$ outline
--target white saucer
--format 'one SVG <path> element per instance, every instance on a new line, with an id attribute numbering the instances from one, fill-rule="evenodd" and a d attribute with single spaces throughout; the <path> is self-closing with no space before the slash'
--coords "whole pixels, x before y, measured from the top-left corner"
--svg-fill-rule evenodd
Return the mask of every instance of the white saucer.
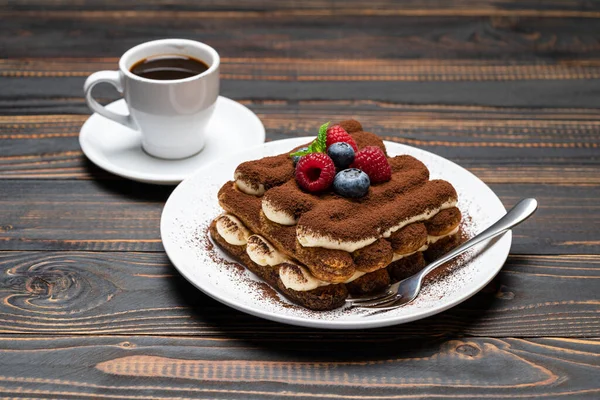
<path id="1" fill-rule="evenodd" d="M 171 185 L 179 183 L 200 168 L 220 158 L 262 143 L 265 139 L 265 129 L 259 118 L 248 108 L 226 97 L 218 96 L 214 113 L 208 126 L 208 132 L 205 148 L 196 155 L 180 160 L 166 160 L 153 157 L 142 150 L 140 133 L 132 130 L 95 113 L 82 125 L 79 140 L 83 153 L 96 165 L 116 175 L 138 181 L 147 183 Z M 108 105 L 107 109 L 123 114 L 127 113 L 126 102 L 122 99 Z"/>

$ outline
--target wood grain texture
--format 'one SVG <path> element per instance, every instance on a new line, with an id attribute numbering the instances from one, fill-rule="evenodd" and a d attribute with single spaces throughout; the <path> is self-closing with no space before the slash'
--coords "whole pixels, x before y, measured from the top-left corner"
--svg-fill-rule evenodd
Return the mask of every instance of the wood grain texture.
<path id="1" fill-rule="evenodd" d="M 488 183 L 526 183 L 584 185 L 600 184 L 600 118 L 595 109 L 572 109 L 503 108 L 471 106 L 413 105 L 366 101 L 246 101 L 242 102 L 257 113 L 266 127 L 268 140 L 273 140 L 314 135 L 319 122 L 353 117 L 359 119 L 366 129 L 374 132 L 389 140 L 425 149 L 450 159 L 469 169 Z M 87 115 L 57 115 L 0 116 L 0 179 L 117 179 L 90 164 L 81 153 L 78 141 L 78 133 Z"/>
<path id="2" fill-rule="evenodd" d="M 0 0 L 0 399 L 44 399 L 415 399 L 600 398 L 600 303 L 597 283 L 600 278 L 599 206 L 600 188 L 600 3 L 591 1 L 444 0 L 308 0 L 300 2 L 289 0 L 147 0 L 143 2 L 108 0 Z M 465 166 L 493 187 L 508 208 L 523 196 L 537 197 L 542 206 L 534 218 L 514 231 L 512 253 L 499 275 L 482 292 L 444 313 L 405 325 L 366 331 L 336 332 L 279 325 L 235 311 L 203 295 L 177 273 L 162 251 L 158 229 L 161 209 L 172 189 L 129 182 L 98 169 L 83 157 L 76 139 L 89 112 L 81 96 L 84 78 L 95 70 L 115 69 L 118 57 L 134 44 L 165 37 L 184 37 L 205 42 L 218 49 L 222 57 L 222 94 L 242 102 L 256 112 L 265 124 L 269 141 L 314 134 L 318 122 L 353 117 L 386 139 L 432 151 Z M 96 92 L 104 103 L 116 99 L 118 94 L 101 85 Z"/>
<path id="3" fill-rule="evenodd" d="M 403 16 L 392 13 L 370 16 L 365 11 L 347 15 L 334 9 L 321 15 L 303 12 L 211 12 L 171 10 L 132 11 L 98 10 L 48 11 L 37 9 L 33 11 L 0 11 L 3 24 L 0 39 L 4 45 L 0 51 L 0 58 L 55 57 L 117 57 L 130 47 L 145 41 L 165 37 L 183 37 L 203 41 L 218 49 L 223 57 L 274 57 L 337 58 L 455 58 L 531 60 L 549 58 L 587 58 L 600 56 L 600 44 L 597 39 L 597 18 L 540 18 L 528 16 Z"/>
<path id="4" fill-rule="evenodd" d="M 301 101 L 321 99 L 355 101 L 359 92 L 360 99 L 400 104 L 445 104 L 514 107 L 600 107 L 597 92 L 600 88 L 600 64 L 599 60 L 539 59 L 529 61 L 453 59 L 366 59 L 344 58 L 333 59 L 311 57 L 307 59 L 300 57 L 223 57 L 221 71 L 223 95 L 240 100 L 266 100 Z M 95 71 L 117 68 L 117 58 L 84 58 L 35 59 L 0 59 L 0 83 L 4 87 L 0 97 L 0 111 L 8 114 L 37 113 L 88 113 L 82 98 L 82 88 L 85 77 Z M 95 92 L 100 98 L 117 99 L 116 91 L 108 85 L 101 85 Z"/>
<path id="5" fill-rule="evenodd" d="M 31 0 L 9 1 L 4 0 L 1 4 L 5 5 L 7 10 L 18 11 L 38 10 L 42 8 L 46 10 L 126 10 L 130 11 L 151 10 L 170 10 L 212 12 L 247 13 L 260 12 L 264 13 L 285 11 L 312 15 L 337 14 L 350 15 L 354 14 L 363 15 L 520 15 L 565 17 L 576 15 L 594 17 L 600 8 L 596 3 L 587 1 L 553 0 L 541 2 L 526 2 L 515 0 L 464 0 L 451 2 L 440 0 L 376 0 L 368 2 L 361 0 L 332 0 L 328 1 L 310 0 L 299 2 L 292 0 L 207 0 L 200 2 L 189 0 L 148 0 L 136 3 L 113 0 L 89 0 L 75 4 L 68 0 Z"/>
<path id="6" fill-rule="evenodd" d="M 325 399 L 486 398 L 495 399 L 532 397 L 594 399 L 600 394 L 597 377 L 600 372 L 598 357 L 600 340 L 551 338 L 529 339 L 462 339 L 425 341 L 373 340 L 363 347 L 364 342 L 346 336 L 343 340 L 309 337 L 289 337 L 284 343 L 264 337 L 248 339 L 231 338 L 218 340 L 187 338 L 90 336 L 86 338 L 53 336 L 40 338 L 8 335 L 0 338 L 0 395 L 35 398 L 212 399 L 250 398 L 255 399 Z M 29 351 L 20 351 L 25 346 Z"/>
<path id="7" fill-rule="evenodd" d="M 172 188 L 147 185 L 121 180 L 103 180 L 85 181 L 15 180 L 3 182 L 3 189 L 0 193 L 0 209 L 3 229 L 0 233 L 0 250 L 36 250 L 163 251 L 159 235 L 160 212 Z M 492 188 L 509 208 L 522 197 L 536 197 L 541 206 L 534 219 L 516 229 L 511 252 L 518 254 L 585 254 L 598 252 L 600 244 L 597 239 L 598 227 L 600 223 L 597 200 L 600 195 L 600 186 L 505 184 L 493 184 Z"/>
<path id="8" fill-rule="evenodd" d="M 288 101 L 292 103 L 306 101 L 355 101 L 359 96 L 361 100 L 384 103 L 401 104 L 466 106 L 473 105 L 493 107 L 550 108 L 600 108 L 600 101 L 597 94 L 600 89 L 600 80 L 574 79 L 573 80 L 523 80 L 508 82 L 500 81 L 397 81 L 393 82 L 381 81 L 294 81 L 222 80 L 221 95 L 240 101 Z M 0 96 L 0 111 L 6 115 L 39 114 L 82 114 L 90 112 L 82 98 L 83 77 L 69 77 L 63 78 L 45 77 L 24 79 L 0 77 L 3 92 Z M 109 86 L 100 85 L 97 90 L 99 99 L 105 102 L 119 99 L 116 91 Z M 39 92 L 43 87 L 44 95 Z"/>
<path id="9" fill-rule="evenodd" d="M 71 250 L 75 249 L 135 251 L 163 251 L 159 233 L 160 213 L 173 187 L 165 187 L 141 184 L 125 180 L 109 181 L 58 181 L 48 185 L 42 181 L 16 181 L 6 184 L 0 194 L 0 204 L 3 216 L 3 229 L 0 233 L 0 248 L 5 250 L 22 249 L 34 250 L 49 249 Z"/>
<path id="10" fill-rule="evenodd" d="M 386 60 L 382 59 L 338 59 L 270 58 L 222 57 L 221 62 L 220 75 L 222 79 L 232 80 L 291 81 L 489 81 L 542 80 L 567 80 L 598 79 L 600 75 L 600 61 L 596 60 L 520 61 L 493 60 L 415 59 Z M 118 68 L 118 58 L 109 57 L 105 58 L 86 58 L 4 59 L 0 60 L 0 77 L 86 77 L 95 71 Z"/>
<path id="11" fill-rule="evenodd" d="M 600 275 L 600 256 L 511 256 L 498 277 L 482 291 L 464 303 L 436 316 L 412 323 L 377 330 L 343 333 L 287 326 L 262 320 L 226 307 L 204 295 L 181 277 L 162 253 L 36 252 L 0 252 L 0 334 L 53 334 L 76 335 L 101 334 L 178 335 L 201 336 L 209 338 L 237 336 L 247 338 L 264 336 L 274 340 L 289 340 L 293 337 L 314 335 L 341 339 L 347 335 L 367 341 L 372 339 L 387 340 L 399 338 L 481 336 L 499 337 L 514 336 L 534 337 L 545 336 L 584 337 L 595 336 L 600 329 L 600 303 L 597 292 Z"/>

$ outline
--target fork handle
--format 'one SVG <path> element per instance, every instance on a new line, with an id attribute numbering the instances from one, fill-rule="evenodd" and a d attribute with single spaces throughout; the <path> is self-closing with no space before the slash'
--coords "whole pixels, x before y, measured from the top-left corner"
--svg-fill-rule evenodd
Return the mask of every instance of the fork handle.
<path id="1" fill-rule="evenodd" d="M 422 278 L 441 265 L 463 253 L 472 247 L 482 242 L 493 238 L 509 230 L 527 219 L 536 211 L 538 203 L 534 198 L 528 198 L 522 200 L 518 203 L 501 218 L 492 225 L 477 235 L 429 265 L 419 273 Z"/>

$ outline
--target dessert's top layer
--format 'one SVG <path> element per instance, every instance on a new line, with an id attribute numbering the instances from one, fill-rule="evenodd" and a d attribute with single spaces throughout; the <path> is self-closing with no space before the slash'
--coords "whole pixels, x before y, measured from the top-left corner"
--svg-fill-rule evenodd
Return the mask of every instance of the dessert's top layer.
<path id="1" fill-rule="evenodd" d="M 429 180 L 429 171 L 423 163 L 411 156 L 406 155 L 388 158 L 392 171 L 392 179 L 384 183 L 372 185 L 367 195 L 358 199 L 349 199 L 330 193 L 318 195 L 305 192 L 299 187 L 294 178 L 294 165 L 288 153 L 240 164 L 235 173 L 236 187 L 247 194 L 262 196 L 262 211 L 270 221 L 283 225 L 296 225 L 297 238 L 304 247 L 321 247 L 351 252 L 371 244 L 381 237 L 389 237 L 391 233 L 413 222 L 426 220 L 441 210 L 454 207 L 457 202 L 457 195 L 451 184 L 442 180 Z M 376 146 L 385 149 L 383 142 L 374 134 L 360 130 L 351 131 L 360 127 L 357 121 L 345 121 L 341 123 L 347 128 L 359 147 Z"/>

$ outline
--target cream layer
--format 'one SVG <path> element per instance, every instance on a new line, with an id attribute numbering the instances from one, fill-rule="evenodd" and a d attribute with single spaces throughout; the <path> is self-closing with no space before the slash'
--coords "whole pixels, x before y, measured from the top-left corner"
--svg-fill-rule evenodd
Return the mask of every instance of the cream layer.
<path id="1" fill-rule="evenodd" d="M 283 225 L 287 226 L 296 225 L 297 221 L 294 216 L 280 210 L 278 210 L 271 205 L 270 202 L 263 198 L 261 205 L 262 210 L 267 219 L 273 222 Z"/>
<path id="2" fill-rule="evenodd" d="M 246 228 L 238 218 L 230 214 L 223 214 L 216 219 L 216 228 L 220 236 L 228 243 L 234 245 L 245 245 L 249 236 L 251 235 L 250 231 Z"/>
<path id="3" fill-rule="evenodd" d="M 449 199 L 440 206 L 399 222 L 392 227 L 376 237 L 365 238 L 357 241 L 352 241 L 337 239 L 330 236 L 324 236 L 305 228 L 302 226 L 298 226 L 296 231 L 298 240 L 303 247 L 320 247 L 329 249 L 342 250 L 350 253 L 374 243 L 377 239 L 390 237 L 392 233 L 412 223 L 428 220 L 442 210 L 455 207 L 457 203 L 457 199 Z"/>
<path id="4" fill-rule="evenodd" d="M 250 182 L 244 180 L 240 173 L 236 173 L 234 176 L 235 183 L 238 189 L 243 192 L 250 195 L 258 196 L 262 196 L 265 192 L 265 188 L 263 184 L 258 184 L 258 186 L 254 185 Z"/>

